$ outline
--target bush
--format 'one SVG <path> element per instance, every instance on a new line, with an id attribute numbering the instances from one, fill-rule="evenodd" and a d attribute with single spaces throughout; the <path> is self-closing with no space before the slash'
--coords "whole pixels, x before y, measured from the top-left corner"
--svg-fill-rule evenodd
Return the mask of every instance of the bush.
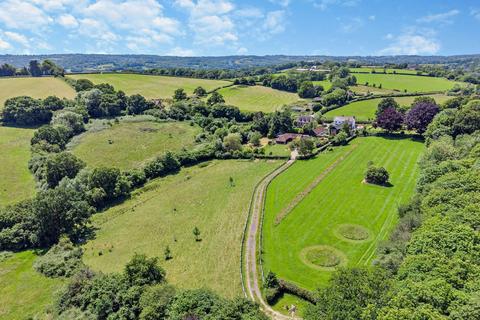
<path id="1" fill-rule="evenodd" d="M 20 125 L 34 125 L 45 124 L 49 122 L 52 116 L 52 112 L 44 107 L 42 101 L 39 99 L 34 99 L 30 97 L 24 96 L 20 96 L 22 97 L 17 97 L 6 100 L 2 114 L 3 122 Z"/>
<path id="2" fill-rule="evenodd" d="M 370 166 L 369 166 L 365 174 L 365 182 L 379 185 L 383 185 L 387 184 L 389 179 L 389 175 L 386 169 L 382 167 L 376 167 L 372 165 Z"/>
<path id="3" fill-rule="evenodd" d="M 79 268 L 83 266 L 82 259 L 82 249 L 74 246 L 68 237 L 62 237 L 57 244 L 50 248 L 46 254 L 37 258 L 34 264 L 34 269 L 48 277 L 71 277 Z"/>

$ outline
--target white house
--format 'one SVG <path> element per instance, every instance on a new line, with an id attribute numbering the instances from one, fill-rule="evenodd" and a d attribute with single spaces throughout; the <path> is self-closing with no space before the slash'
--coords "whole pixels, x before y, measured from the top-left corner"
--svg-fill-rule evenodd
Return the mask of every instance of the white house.
<path id="1" fill-rule="evenodd" d="M 349 126 L 353 131 L 356 127 L 356 122 L 355 117 L 351 116 L 336 116 L 333 121 L 333 126 L 340 131 L 346 122 Z"/>

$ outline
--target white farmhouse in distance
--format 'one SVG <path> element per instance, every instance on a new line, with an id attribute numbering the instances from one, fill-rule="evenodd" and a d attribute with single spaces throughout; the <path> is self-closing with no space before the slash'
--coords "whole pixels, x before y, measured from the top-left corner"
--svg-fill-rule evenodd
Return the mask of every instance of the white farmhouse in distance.
<path id="1" fill-rule="evenodd" d="M 339 132 L 343 127 L 346 122 L 350 127 L 352 131 L 356 129 L 356 122 L 355 117 L 351 116 L 338 116 L 334 117 L 333 122 L 330 127 L 331 134 L 335 134 Z"/>

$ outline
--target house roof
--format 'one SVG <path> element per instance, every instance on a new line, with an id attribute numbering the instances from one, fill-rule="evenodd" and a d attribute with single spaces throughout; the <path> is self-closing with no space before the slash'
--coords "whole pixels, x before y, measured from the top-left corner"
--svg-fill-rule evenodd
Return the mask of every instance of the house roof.
<path id="1" fill-rule="evenodd" d="M 313 128 L 313 132 L 315 135 L 316 136 L 328 135 L 328 129 L 325 127 L 318 127 L 314 129 Z"/>
<path id="2" fill-rule="evenodd" d="M 302 115 L 304 116 L 299 116 L 297 119 L 298 122 L 309 122 L 313 121 L 314 117 L 311 115 L 307 115 L 309 116 Z"/>
<path id="3" fill-rule="evenodd" d="M 305 135 L 294 133 L 286 133 L 279 135 L 276 139 L 275 138 L 276 142 L 285 143 L 298 137 L 304 138 L 302 137 L 307 137 L 309 136 Z"/>

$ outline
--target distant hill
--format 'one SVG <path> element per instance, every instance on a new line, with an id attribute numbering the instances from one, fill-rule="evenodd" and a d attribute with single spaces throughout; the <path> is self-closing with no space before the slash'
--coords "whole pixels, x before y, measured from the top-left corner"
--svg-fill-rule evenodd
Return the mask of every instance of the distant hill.
<path id="1" fill-rule="evenodd" d="M 31 59 L 42 60 L 49 59 L 62 66 L 69 72 L 115 71 L 128 69 L 133 70 L 138 70 L 154 68 L 178 68 L 182 67 L 200 69 L 238 69 L 267 66 L 302 61 L 326 61 L 326 60 L 343 62 L 348 61 L 356 61 L 363 64 L 380 65 L 387 63 L 432 64 L 459 64 L 480 63 L 480 54 L 470 55 L 442 56 L 340 56 L 294 56 L 280 55 L 258 56 L 230 56 L 208 57 L 182 57 L 147 55 L 120 55 L 98 54 L 55 54 L 51 55 L 0 55 L 0 64 L 7 63 L 20 67 L 26 66 Z"/>

